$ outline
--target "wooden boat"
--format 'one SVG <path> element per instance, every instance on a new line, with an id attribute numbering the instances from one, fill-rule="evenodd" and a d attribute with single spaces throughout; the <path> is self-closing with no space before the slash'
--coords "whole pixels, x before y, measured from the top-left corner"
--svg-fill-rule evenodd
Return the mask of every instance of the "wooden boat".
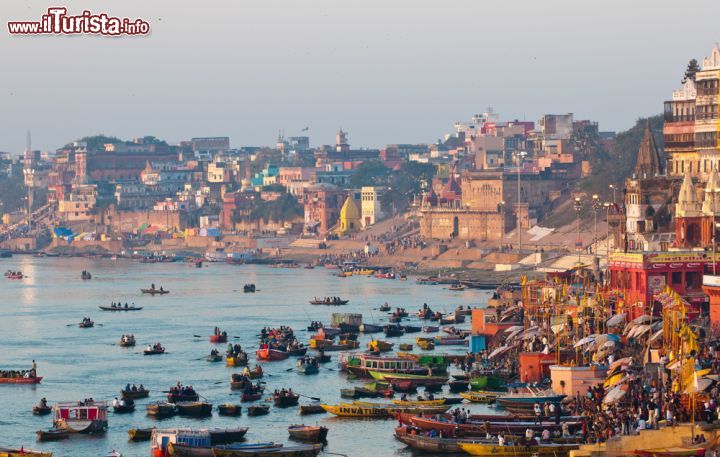
<path id="1" fill-rule="evenodd" d="M 507 378 L 502 376 L 498 376 L 493 374 L 482 374 L 484 375 L 475 376 L 471 378 L 469 382 L 471 390 L 496 390 L 505 389 L 507 382 Z"/>
<path id="2" fill-rule="evenodd" d="M 444 414 L 450 407 L 450 405 L 405 406 L 390 404 L 356 401 L 351 404 L 353 405 L 376 408 L 384 408 L 390 417 L 400 413 L 407 413 L 421 415 L 426 415 Z"/>
<path id="3" fill-rule="evenodd" d="M 405 334 L 405 330 L 402 326 L 395 324 L 391 325 L 386 325 L 384 328 L 384 332 L 387 337 L 397 337 L 402 336 Z"/>
<path id="4" fill-rule="evenodd" d="M 414 333 L 418 333 L 422 331 L 422 327 L 418 326 L 414 326 L 407 325 L 403 326 L 403 327 L 405 334 Z"/>
<path id="5" fill-rule="evenodd" d="M 319 373 L 319 365 L 304 361 L 302 359 L 297 362 L 296 366 L 299 373 L 306 374 L 306 375 L 315 374 Z"/>
<path id="6" fill-rule="evenodd" d="M 500 395 L 504 395 L 502 392 L 480 391 L 472 391 L 468 392 L 461 392 L 460 395 L 462 398 L 466 399 L 471 402 L 476 403 L 485 403 L 487 404 L 494 403 Z"/>
<path id="7" fill-rule="evenodd" d="M 166 402 L 158 402 L 146 405 L 146 411 L 148 415 L 158 418 L 171 417 L 178 413 L 175 404 Z"/>
<path id="8" fill-rule="evenodd" d="M 413 426 L 426 430 L 435 430 L 439 432 L 453 433 L 459 433 L 465 436 L 486 436 L 487 432 L 494 433 L 502 432 L 521 435 L 528 429 L 541 432 L 545 429 L 552 431 L 558 430 L 563 426 L 567 426 L 571 431 L 576 430 L 581 426 L 582 421 L 566 421 L 561 424 L 557 424 L 553 422 L 547 421 L 540 423 L 536 421 L 531 422 L 525 421 L 512 421 L 498 422 L 479 421 L 459 423 L 455 423 L 447 419 L 441 421 L 428 417 L 421 417 L 416 415 L 408 419 Z"/>
<path id="9" fill-rule="evenodd" d="M 256 351 L 256 357 L 258 360 L 269 361 L 277 361 L 284 360 L 290 357 L 287 352 L 274 349 L 263 348 L 265 349 L 260 349 Z"/>
<path id="10" fill-rule="evenodd" d="M 439 326 L 424 326 L 421 330 L 425 333 L 434 333 L 439 332 L 440 328 Z"/>
<path id="11" fill-rule="evenodd" d="M 83 321 L 79 323 L 78 322 L 78 327 L 81 328 L 90 328 L 94 327 L 94 321 L 90 320 L 86 320 L 88 321 Z"/>
<path id="12" fill-rule="evenodd" d="M 441 337 L 437 336 L 439 337 L 435 337 L 435 341 L 434 341 L 436 345 L 469 345 L 469 340 L 464 338 L 448 337 Z"/>
<path id="13" fill-rule="evenodd" d="M 128 400 L 128 403 L 127 403 L 123 405 L 115 405 L 114 404 L 113 409 L 116 414 L 122 414 L 131 413 L 135 411 L 135 406 L 134 402 L 129 404 L 132 400 Z"/>
<path id="14" fill-rule="evenodd" d="M 217 353 L 215 354 L 209 354 L 206 358 L 207 361 L 210 362 L 219 362 L 223 360 L 223 356 L 221 354 Z"/>
<path id="15" fill-rule="evenodd" d="M 240 416 L 242 412 L 242 408 L 241 405 L 231 404 L 219 404 L 218 409 L 219 415 L 226 416 Z"/>
<path id="16" fill-rule="evenodd" d="M 227 334 L 225 333 L 220 333 L 222 334 L 213 335 L 209 336 L 209 341 L 212 343 L 226 343 L 227 341 Z"/>
<path id="17" fill-rule="evenodd" d="M 389 304 L 385 303 L 383 305 L 379 305 L 381 306 L 377 309 L 381 312 L 387 312 L 391 311 L 391 307 Z"/>
<path id="18" fill-rule="evenodd" d="M 319 414 L 323 414 L 326 412 L 324 408 L 320 405 L 319 404 L 316 404 L 312 405 L 300 405 L 300 414 L 303 415 Z"/>
<path id="19" fill-rule="evenodd" d="M 248 362 L 247 353 L 242 352 L 236 356 L 230 356 L 226 355 L 226 366 L 232 367 L 233 366 L 246 366 Z"/>
<path id="20" fill-rule="evenodd" d="M 464 291 L 466 287 L 460 283 L 454 283 L 448 287 L 448 290 L 455 291 Z"/>
<path id="21" fill-rule="evenodd" d="M 286 407 L 297 406 L 299 399 L 299 395 L 291 392 L 282 392 L 284 393 L 275 394 L 273 397 L 274 405 L 277 407 Z"/>
<path id="22" fill-rule="evenodd" d="M 143 309 L 143 307 L 131 306 L 98 306 L 100 310 L 107 311 L 138 311 Z"/>
<path id="23" fill-rule="evenodd" d="M 412 381 L 395 381 L 389 384 L 393 390 L 400 392 L 405 392 L 409 393 L 417 391 L 417 385 Z"/>
<path id="24" fill-rule="evenodd" d="M 264 375 L 263 369 L 260 365 L 256 365 L 254 369 L 251 370 L 247 367 L 243 370 L 242 374 L 250 379 L 258 379 L 263 377 Z"/>
<path id="25" fill-rule="evenodd" d="M 411 351 L 414 349 L 414 345 L 409 343 L 402 343 L 399 345 L 399 349 L 402 351 Z"/>
<path id="26" fill-rule="evenodd" d="M 36 451 L 28 449 L 23 448 L 19 449 L 0 447 L 0 457 L 52 457 L 53 454 L 50 452 Z"/>
<path id="27" fill-rule="evenodd" d="M 286 446 L 272 448 L 258 449 L 244 449 L 240 448 L 234 449 L 213 448 L 213 457 L 316 457 L 322 450 L 322 444 L 306 444 L 308 445 Z"/>
<path id="28" fill-rule="evenodd" d="M 348 404 L 331 405 L 321 404 L 322 408 L 329 413 L 341 417 L 356 417 L 379 418 L 385 418 L 389 415 L 386 408 L 379 408 L 360 405 Z"/>
<path id="29" fill-rule="evenodd" d="M 306 355 L 308 347 L 300 347 L 302 348 L 290 349 L 286 350 L 287 354 L 290 356 L 301 357 L 305 355 Z"/>
<path id="30" fill-rule="evenodd" d="M 462 392 L 463 392 L 469 389 L 468 388 L 469 384 L 467 380 L 452 380 L 448 382 L 448 384 L 450 391 L 455 393 Z"/>
<path id="31" fill-rule="evenodd" d="M 141 289 L 141 292 L 145 294 L 156 295 L 156 294 L 160 295 L 169 294 L 170 292 L 169 290 L 161 289 L 153 289 L 147 288 L 149 289 Z"/>
<path id="32" fill-rule="evenodd" d="M 36 432 L 37 436 L 37 440 L 42 442 L 45 441 L 56 441 L 63 440 L 69 438 L 69 430 L 53 429 L 49 430 L 39 430 Z"/>
<path id="33" fill-rule="evenodd" d="M 246 293 L 254 293 L 256 292 L 256 288 L 255 284 L 245 284 L 243 287 L 243 292 Z"/>
<path id="34" fill-rule="evenodd" d="M 309 303 L 313 305 L 347 305 L 349 302 L 349 300 L 336 299 L 332 300 L 329 299 L 325 300 L 314 299 L 309 301 Z"/>
<path id="35" fill-rule="evenodd" d="M 693 447 L 668 447 L 666 448 L 658 448 L 643 450 L 638 450 L 630 451 L 629 455 L 641 457 L 705 457 L 707 449 L 700 447 L 695 448 Z"/>
<path id="36" fill-rule="evenodd" d="M 371 324 L 366 324 L 364 323 L 360 325 L 359 330 L 360 332 L 368 334 L 369 333 L 378 333 L 383 331 L 383 326 Z"/>
<path id="37" fill-rule="evenodd" d="M 382 381 L 387 381 L 392 383 L 394 381 L 412 381 L 418 385 L 435 384 L 440 383 L 444 384 L 448 379 L 448 377 L 444 376 L 421 375 L 415 374 L 391 373 L 384 373 L 372 370 L 368 372 L 374 379 Z"/>
<path id="38" fill-rule="evenodd" d="M 536 403 L 544 404 L 545 403 L 560 403 L 567 395 L 543 395 L 521 394 L 507 394 L 497 398 L 498 403 L 502 406 L 510 405 L 509 406 L 520 404 L 533 406 Z"/>
<path id="39" fill-rule="evenodd" d="M 183 402 L 177 402 L 175 405 L 177 409 L 179 415 L 194 417 L 201 417 L 210 416 L 212 413 L 212 404 L 202 401 L 185 401 Z"/>
<path id="40" fill-rule="evenodd" d="M 119 346 L 122 347 L 133 347 L 136 345 L 136 341 L 133 335 L 124 335 L 119 342 Z"/>
<path id="41" fill-rule="evenodd" d="M 100 434 L 106 432 L 108 427 L 107 413 L 108 407 L 108 403 L 104 401 L 74 401 L 70 402 L 58 402 L 54 407 L 54 417 L 53 424 L 56 429 L 66 430 L 71 433 L 96 434 Z"/>
<path id="42" fill-rule="evenodd" d="M 433 350 L 435 346 L 434 340 L 429 338 L 424 338 L 418 337 L 417 339 L 416 337 L 416 342 L 417 346 L 424 350 Z"/>
<path id="43" fill-rule="evenodd" d="M 149 350 L 148 349 L 144 349 L 143 354 L 147 356 L 150 355 L 157 355 L 164 354 L 165 352 L 165 348 L 163 347 L 161 348 L 153 348 Z"/>
<path id="44" fill-rule="evenodd" d="M 415 435 L 408 433 L 405 426 L 395 428 L 395 438 L 408 446 L 414 450 L 431 453 L 463 453 L 459 446 L 460 439 L 433 437 L 429 437 L 421 435 Z"/>
<path id="45" fill-rule="evenodd" d="M 153 429 L 154 430 L 154 428 L 135 429 L 128 429 L 129 440 L 134 442 L 145 441 L 150 440 Z"/>
<path id="46" fill-rule="evenodd" d="M 257 416 L 266 415 L 269 413 L 270 407 L 265 405 L 260 405 L 256 406 L 249 406 L 247 409 L 247 415 L 250 416 Z"/>
<path id="47" fill-rule="evenodd" d="M 544 444 L 532 446 L 523 446 L 519 445 L 507 446 L 499 446 L 495 443 L 471 442 L 465 442 L 459 443 L 460 448 L 465 452 L 471 455 L 481 456 L 496 457 L 510 456 L 515 457 L 530 457 L 534 455 L 545 456 L 553 456 L 566 455 L 572 450 L 580 448 L 578 444 Z"/>
<path id="48" fill-rule="evenodd" d="M 371 377 L 370 371 L 374 371 L 380 373 L 398 374 L 399 373 L 425 375 L 428 373 L 428 369 L 421 367 L 416 360 L 410 358 L 398 357 L 383 357 L 365 354 L 355 353 L 349 353 L 347 354 L 341 354 L 339 366 L 349 372 L 361 377 Z"/>
<path id="49" fill-rule="evenodd" d="M 391 400 L 391 404 L 392 403 L 399 406 L 406 406 L 410 407 L 415 406 L 436 406 L 445 404 L 445 399 L 436 399 L 434 400 Z"/>
<path id="50" fill-rule="evenodd" d="M 218 428 L 208 429 L 212 445 L 219 445 L 239 442 L 243 440 L 248 430 L 248 427 L 237 427 L 233 428 L 223 428 L 225 429 Z"/>
<path id="51" fill-rule="evenodd" d="M 52 407 L 47 405 L 44 406 L 40 405 L 35 405 L 32 409 L 33 414 L 35 415 L 42 416 L 50 414 L 52 411 Z"/>
<path id="52" fill-rule="evenodd" d="M 120 393 L 122 398 L 127 399 L 133 399 L 146 398 L 149 396 L 150 390 L 148 389 L 140 389 L 136 390 L 121 390 Z"/>
<path id="53" fill-rule="evenodd" d="M 355 387 L 351 388 L 345 388 L 341 389 L 341 397 L 349 399 L 366 398 L 376 398 L 381 396 L 380 392 L 375 390 L 368 389 L 363 387 Z"/>
<path id="54" fill-rule="evenodd" d="M 320 426 L 307 426 L 302 424 L 300 425 L 292 425 L 288 427 L 289 436 L 294 439 L 303 441 L 318 442 L 323 442 L 327 439 L 328 430 L 326 427 Z"/>
<path id="55" fill-rule="evenodd" d="M 256 456 L 255 452 L 281 448 L 283 445 L 270 442 L 266 443 L 236 443 L 221 445 L 197 445 L 191 437 L 185 439 L 179 438 L 184 442 L 172 442 L 168 443 L 167 448 L 168 453 L 163 455 L 168 455 L 176 457 L 212 457 L 217 452 L 237 452 L 242 451 L 253 452 L 250 454 L 242 454 L 247 455 Z M 201 437 L 198 441 L 204 444 L 209 442 L 208 437 Z M 193 442 L 193 444 L 188 444 L 188 441 Z"/>
<path id="56" fill-rule="evenodd" d="M 10 377 L 4 378 L 0 377 L 0 384 L 36 384 L 40 383 L 43 377 L 39 377 L 35 376 L 36 377 Z"/>
<path id="57" fill-rule="evenodd" d="M 379 340 L 373 340 L 368 342 L 367 346 L 370 351 L 378 353 L 381 352 L 386 352 L 391 351 L 394 345 L 391 343 Z"/>

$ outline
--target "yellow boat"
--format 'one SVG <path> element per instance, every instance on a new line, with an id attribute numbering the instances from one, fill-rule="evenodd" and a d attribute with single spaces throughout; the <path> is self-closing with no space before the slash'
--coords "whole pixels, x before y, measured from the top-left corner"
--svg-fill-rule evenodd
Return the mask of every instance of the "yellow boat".
<path id="1" fill-rule="evenodd" d="M 356 275 L 362 275 L 367 276 L 372 275 L 376 272 L 374 270 L 368 269 L 363 269 L 359 270 L 355 270 L 354 273 Z"/>
<path id="2" fill-rule="evenodd" d="M 390 401 L 395 405 L 412 407 L 415 406 L 434 406 L 445 405 L 445 399 L 429 400 L 401 400 L 395 399 Z"/>
<path id="3" fill-rule="evenodd" d="M 373 408 L 381 408 L 386 410 L 388 414 L 397 413 L 420 414 L 441 414 L 446 412 L 452 405 L 414 405 L 416 406 L 405 405 L 387 404 L 357 401 L 356 401 L 351 404 L 341 403 L 340 406 L 357 406 Z"/>
<path id="4" fill-rule="evenodd" d="M 473 442 L 462 442 L 458 443 L 461 449 L 470 455 L 492 457 L 504 456 L 513 457 L 530 457 L 536 454 L 542 456 L 561 456 L 566 455 L 572 450 L 580 448 L 578 444 L 547 444 L 532 446 L 500 446 L 496 444 Z"/>
<path id="5" fill-rule="evenodd" d="M 498 397 L 503 394 L 501 392 L 481 391 L 473 391 L 469 392 L 461 392 L 460 396 L 469 401 L 475 403 L 494 403 Z"/>
<path id="6" fill-rule="evenodd" d="M 19 450 L 21 449 L 6 448 L 0 447 L 0 457 L 52 457 L 52 452 L 35 451 L 27 449 Z"/>
<path id="7" fill-rule="evenodd" d="M 387 352 L 393 349 L 393 343 L 389 343 L 384 341 L 376 340 L 371 340 L 367 345 L 369 350 L 373 352 Z"/>
<path id="8" fill-rule="evenodd" d="M 346 272 L 341 272 L 336 275 L 339 277 L 350 277 L 354 274 L 350 271 L 344 271 Z"/>
<path id="9" fill-rule="evenodd" d="M 433 340 L 420 337 L 416 337 L 416 342 L 417 346 L 424 350 L 432 350 L 435 348 L 435 344 Z"/>
<path id="10" fill-rule="evenodd" d="M 349 404 L 345 403 L 344 404 L 334 405 L 321 404 L 320 406 L 328 413 L 341 417 L 359 417 L 382 418 L 388 417 L 388 410 L 385 408 L 380 408 L 362 405 Z"/>

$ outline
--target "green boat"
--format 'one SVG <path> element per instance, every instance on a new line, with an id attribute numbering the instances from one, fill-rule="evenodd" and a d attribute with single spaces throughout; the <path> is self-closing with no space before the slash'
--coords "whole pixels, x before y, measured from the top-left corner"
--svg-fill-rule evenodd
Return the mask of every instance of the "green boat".
<path id="1" fill-rule="evenodd" d="M 426 381 L 439 382 L 443 383 L 449 379 L 445 376 L 437 376 L 419 375 L 399 373 L 378 372 L 370 370 L 369 373 L 374 379 L 381 381 L 386 381 L 391 382 L 395 380 L 412 381 Z"/>
<path id="2" fill-rule="evenodd" d="M 502 377 L 491 375 L 482 375 L 482 376 L 471 378 L 469 382 L 470 386 L 470 390 L 476 391 L 483 390 L 503 390 L 506 386 L 506 380 Z"/>

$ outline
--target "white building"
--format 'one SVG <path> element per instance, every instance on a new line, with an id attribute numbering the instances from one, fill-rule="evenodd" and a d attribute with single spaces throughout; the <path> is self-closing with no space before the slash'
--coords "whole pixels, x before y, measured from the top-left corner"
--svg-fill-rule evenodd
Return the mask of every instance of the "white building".
<path id="1" fill-rule="evenodd" d="M 368 227 L 375 224 L 375 223 L 383 218 L 383 214 L 380 199 L 379 201 L 380 195 L 378 187 L 362 187 L 361 192 L 361 222 L 364 227 Z"/>

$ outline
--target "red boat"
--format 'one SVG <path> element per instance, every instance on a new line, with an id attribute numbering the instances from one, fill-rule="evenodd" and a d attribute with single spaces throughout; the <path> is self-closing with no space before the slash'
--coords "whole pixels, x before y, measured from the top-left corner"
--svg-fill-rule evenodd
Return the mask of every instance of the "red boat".
<path id="1" fill-rule="evenodd" d="M 16 378 L 0 378 L 0 384 L 36 384 L 40 383 L 43 377 L 20 377 Z"/>
<path id="2" fill-rule="evenodd" d="M 227 341 L 227 334 L 223 334 L 211 335 L 208 340 L 212 343 L 226 343 Z"/>
<path id="3" fill-rule="evenodd" d="M 256 351 L 256 356 L 258 360 L 269 361 L 278 361 L 288 359 L 290 355 L 286 352 L 273 349 L 263 348 L 265 349 L 260 349 Z"/>

